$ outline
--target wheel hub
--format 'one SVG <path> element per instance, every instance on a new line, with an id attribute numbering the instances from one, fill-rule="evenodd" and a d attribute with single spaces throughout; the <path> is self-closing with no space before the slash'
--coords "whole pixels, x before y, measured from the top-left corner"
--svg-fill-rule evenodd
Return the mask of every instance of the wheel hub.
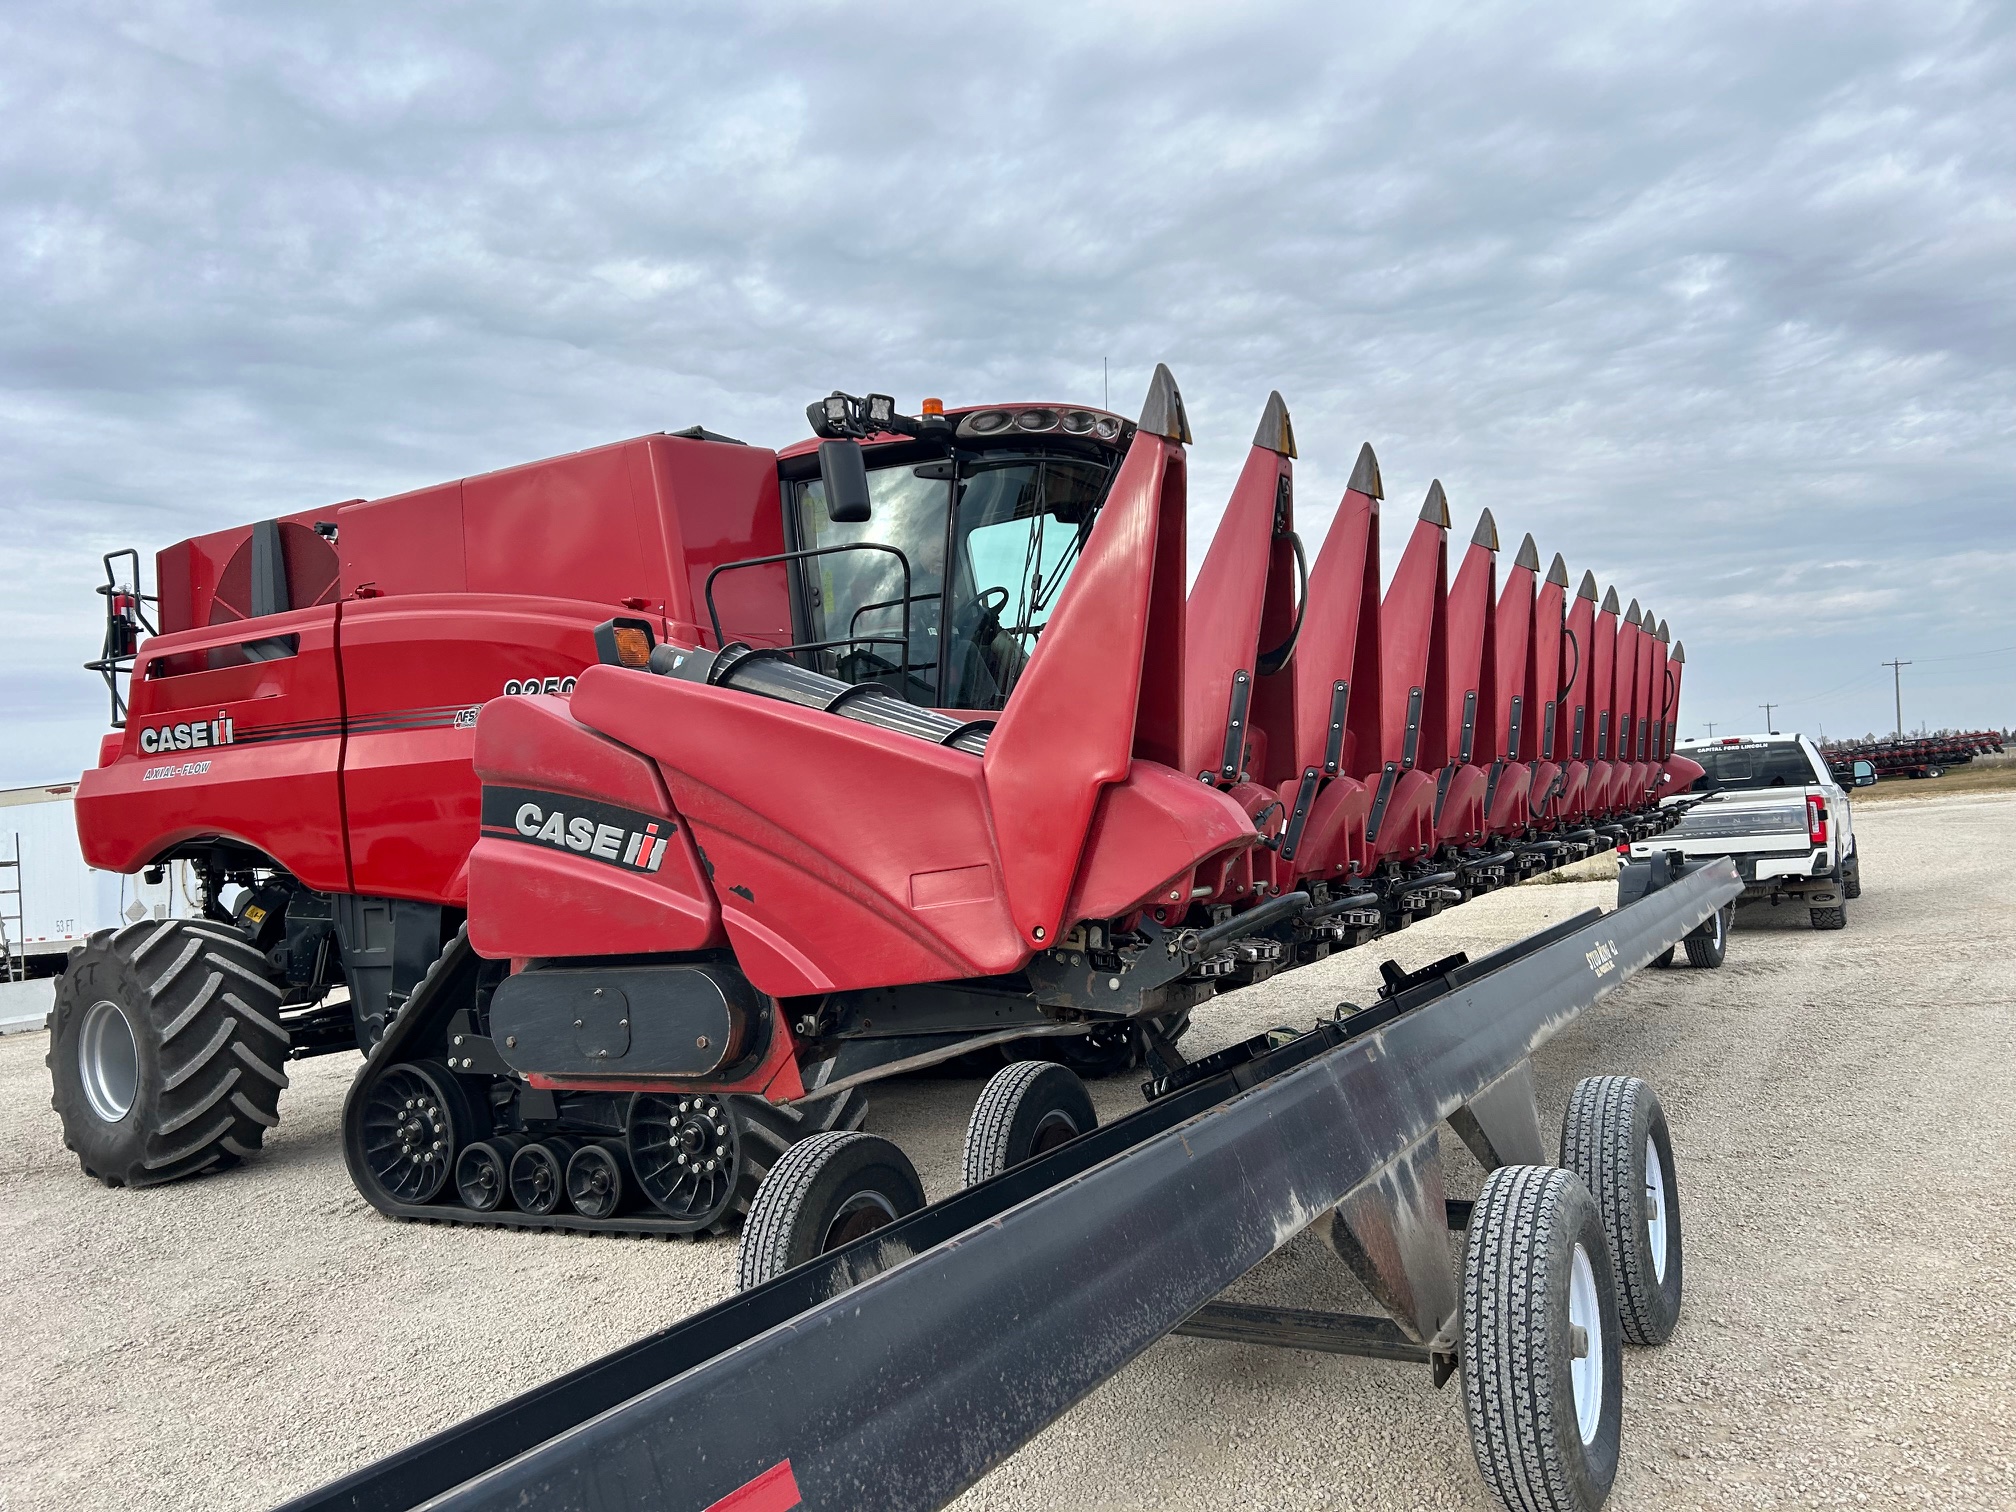
<path id="1" fill-rule="evenodd" d="M 425 1066 L 408 1064 L 389 1068 L 369 1092 L 362 1118 L 365 1162 L 370 1173 L 390 1196 L 403 1203 L 429 1202 L 447 1181 L 458 1142 L 458 1131 L 445 1088 Z"/>
<path id="2" fill-rule="evenodd" d="M 107 1123 L 118 1124 L 129 1114 L 137 1094 L 139 1059 L 134 1030 L 122 1006 L 109 1000 L 99 1000 L 87 1010 L 77 1043 L 78 1068 L 85 1097 L 94 1114 Z"/>
<path id="3" fill-rule="evenodd" d="M 1573 1248 L 1569 1281 L 1569 1318 L 1573 1352 L 1570 1362 L 1570 1376 L 1579 1436 L 1584 1445 L 1593 1443 L 1601 1424 L 1604 1389 L 1604 1345 L 1600 1304 L 1593 1265 L 1585 1248 L 1579 1242 Z"/>
<path id="4" fill-rule="evenodd" d="M 705 1094 L 681 1097 L 641 1093 L 633 1102 L 625 1139 L 640 1189 L 668 1216 L 694 1220 L 698 1227 L 714 1221 L 726 1211 L 740 1173 L 739 1138 L 723 1098 Z"/>

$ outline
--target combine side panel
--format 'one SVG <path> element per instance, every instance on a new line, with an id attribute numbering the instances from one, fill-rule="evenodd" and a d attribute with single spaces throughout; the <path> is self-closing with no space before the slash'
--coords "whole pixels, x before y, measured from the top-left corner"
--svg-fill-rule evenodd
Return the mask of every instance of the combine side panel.
<path id="1" fill-rule="evenodd" d="M 740 965 L 759 990 L 775 997 L 989 975 L 1017 969 L 1027 957 L 1011 918 L 979 760 L 969 754 L 783 702 L 619 667 L 595 666 L 584 673 L 572 699 L 576 718 L 657 761 L 677 812 L 690 823 Z M 1083 835 L 1068 843 L 1074 863 Z"/>
<path id="2" fill-rule="evenodd" d="M 310 887 L 332 893 L 352 890 L 339 791 L 345 709 L 337 653 L 340 605 L 264 614 L 252 624 L 236 621 L 158 636 L 146 643 L 132 677 L 128 718 L 117 760 L 82 775 L 75 812 L 85 860 L 95 869 L 134 872 L 177 843 L 213 836 L 241 841 L 267 854 Z"/>
<path id="3" fill-rule="evenodd" d="M 467 900 L 467 858 L 478 837 L 479 784 L 471 764 L 478 712 L 489 701 L 531 693 L 565 694 L 596 657 L 592 629 L 621 606 L 500 594 L 436 594 L 375 597 L 344 606 L 342 668 L 349 717 L 343 776 L 354 890 L 368 895 L 462 904 Z"/>
<path id="4" fill-rule="evenodd" d="M 705 876 L 688 826 L 680 822 L 655 765 L 638 753 L 582 726 L 556 696 L 502 699 L 482 717 L 475 742 L 474 769 L 483 782 L 482 832 L 469 861 L 470 944 L 490 959 L 683 952 L 728 946 L 715 895 Z"/>

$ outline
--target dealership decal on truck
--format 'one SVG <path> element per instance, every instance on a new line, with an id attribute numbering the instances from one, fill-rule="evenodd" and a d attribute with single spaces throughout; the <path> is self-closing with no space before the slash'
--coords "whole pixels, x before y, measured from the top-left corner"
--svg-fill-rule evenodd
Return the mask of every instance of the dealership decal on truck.
<path id="1" fill-rule="evenodd" d="M 564 850 L 628 869 L 655 873 L 663 864 L 670 835 L 677 831 L 674 822 L 584 799 L 538 791 L 486 786 L 482 794 L 482 829 L 486 836 L 527 842 Z"/>
<path id="2" fill-rule="evenodd" d="M 139 738 L 139 749 L 146 754 L 228 745 L 234 742 L 233 722 L 228 713 L 220 710 L 215 718 L 205 722 L 185 723 L 142 729 Z"/>

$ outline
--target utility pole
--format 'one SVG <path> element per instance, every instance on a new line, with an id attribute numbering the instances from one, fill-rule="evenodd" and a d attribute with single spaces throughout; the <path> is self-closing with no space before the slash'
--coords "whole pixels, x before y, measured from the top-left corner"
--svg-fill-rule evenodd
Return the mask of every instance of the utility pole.
<path id="1" fill-rule="evenodd" d="M 1893 660 L 1879 664 L 1893 669 L 1893 690 L 1895 698 L 1896 725 L 1897 737 L 1902 740 L 1904 734 L 1901 713 L 1901 667 L 1908 665 L 1913 665 L 1911 661 Z"/>
<path id="2" fill-rule="evenodd" d="M 1706 722 L 1707 737 L 1712 739 L 1714 734 L 1715 722 Z"/>
<path id="3" fill-rule="evenodd" d="M 1107 357 L 1102 357 L 1102 408 L 1110 410 L 1110 376 Z"/>
<path id="4" fill-rule="evenodd" d="M 1773 703 L 1767 703 L 1758 705 L 1766 714 L 1766 731 L 1770 734 L 1777 733 L 1773 727 L 1772 710 L 1779 705 Z"/>

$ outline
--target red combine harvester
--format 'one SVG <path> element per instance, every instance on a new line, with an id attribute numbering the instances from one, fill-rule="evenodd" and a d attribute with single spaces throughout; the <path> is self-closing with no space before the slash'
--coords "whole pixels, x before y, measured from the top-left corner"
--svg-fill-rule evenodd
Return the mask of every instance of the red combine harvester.
<path id="1" fill-rule="evenodd" d="M 1139 423 L 1072 406 L 1006 405 L 903 417 L 885 396 L 833 396 L 809 409 L 818 438 L 776 453 L 699 430 L 651 436 L 399 496 L 305 512 L 182 542 L 158 556 L 158 598 L 141 596 L 137 553 L 106 559 L 113 723 L 76 805 L 89 863 L 126 872 L 187 859 L 204 881 L 204 916 L 101 933 L 71 962 L 51 1022 L 56 1105 L 85 1171 L 113 1185 L 149 1185 L 235 1164 L 273 1127 L 288 1059 L 361 1046 L 368 1056 L 344 1108 L 345 1150 L 360 1191 L 390 1216 L 641 1233 L 721 1232 L 789 1150 L 808 1202 L 832 1203 L 827 1248 L 901 1214 L 847 1206 L 863 1190 L 922 1193 L 895 1146 L 856 1136 L 868 1084 L 933 1064 L 1016 1062 L 983 1095 L 966 1158 L 977 1181 L 1090 1128 L 1081 1074 L 1184 1072 L 1176 1042 L 1207 999 L 1605 847 L 1661 831 L 1699 768 L 1672 755 L 1682 653 L 1635 603 L 1623 616 L 1524 541 L 1500 588 L 1496 524 L 1485 513 L 1449 580 L 1447 501 L 1431 486 L 1386 594 L 1378 593 L 1380 471 L 1366 446 L 1313 564 L 1294 529 L 1292 426 L 1275 395 L 1187 603 L 1184 409 L 1160 368 Z M 753 1238 L 744 1266 L 792 1264 Z M 902 1169 L 849 1186 L 861 1161 Z"/>

